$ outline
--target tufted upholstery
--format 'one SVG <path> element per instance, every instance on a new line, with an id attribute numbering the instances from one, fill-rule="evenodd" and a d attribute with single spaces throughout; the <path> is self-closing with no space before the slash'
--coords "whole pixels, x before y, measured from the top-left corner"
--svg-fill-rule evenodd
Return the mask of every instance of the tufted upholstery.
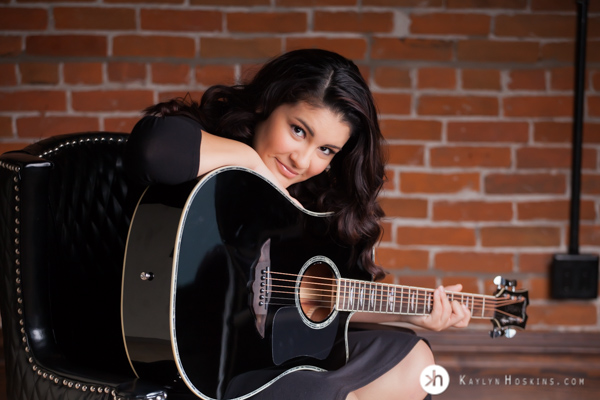
<path id="1" fill-rule="evenodd" d="M 128 135 L 111 133 L 86 133 L 56 136 L 31 145 L 20 151 L 5 153 L 0 158 L 0 301 L 4 338 L 8 398 L 12 400 L 73 399 L 157 399 L 168 394 L 170 399 L 183 397 L 151 384 L 137 381 L 130 369 L 122 339 L 120 315 L 120 297 L 123 256 L 130 218 L 143 188 L 129 182 L 122 169 L 122 154 Z"/>

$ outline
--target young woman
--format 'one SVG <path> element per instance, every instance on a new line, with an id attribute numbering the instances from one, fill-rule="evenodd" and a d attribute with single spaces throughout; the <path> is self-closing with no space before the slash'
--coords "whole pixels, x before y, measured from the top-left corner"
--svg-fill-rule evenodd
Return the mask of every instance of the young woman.
<path id="1" fill-rule="evenodd" d="M 371 92 L 354 63 L 337 54 L 321 50 L 299 50 L 286 53 L 265 64 L 249 83 L 243 85 L 210 87 L 199 103 L 177 99 L 150 107 L 132 131 L 127 150 L 126 165 L 132 176 L 146 184 L 160 183 L 173 184 L 184 182 L 222 166 L 235 165 L 247 167 L 261 174 L 309 210 L 333 213 L 331 224 L 339 239 L 352 248 L 365 249 L 354 257 L 357 265 L 378 279 L 384 274 L 374 262 L 370 251 L 380 238 L 383 213 L 376 200 L 384 181 L 383 141 Z M 255 399 L 379 399 L 414 399 L 426 397 L 418 381 L 421 371 L 434 362 L 430 347 L 414 333 L 383 330 L 349 333 L 351 359 L 342 369 L 329 372 L 299 371 L 286 375 L 257 395 Z M 374 322 L 406 322 L 433 330 L 467 326 L 470 312 L 457 302 L 449 302 L 442 287 L 435 289 L 433 311 L 427 316 L 392 316 L 377 314 L 355 314 L 351 321 Z M 456 291 L 461 290 L 460 284 L 446 289 Z"/>

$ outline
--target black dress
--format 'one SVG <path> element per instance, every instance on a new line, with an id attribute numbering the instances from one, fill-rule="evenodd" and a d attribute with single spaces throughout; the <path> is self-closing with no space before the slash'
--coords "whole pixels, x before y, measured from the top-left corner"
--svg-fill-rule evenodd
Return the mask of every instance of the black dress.
<path id="1" fill-rule="evenodd" d="M 377 330 L 359 330 L 348 332 L 349 362 L 339 370 L 323 372 L 311 371 L 298 371 L 282 376 L 252 398 L 258 400 L 309 400 L 318 399 L 345 400 L 349 393 L 370 383 L 397 365 L 413 348 L 422 339 L 407 329 L 387 329 Z M 181 183 L 195 178 L 198 172 L 202 131 L 200 124 L 185 116 L 153 117 L 148 116 L 140 120 L 134 128 L 129 139 L 124 162 L 129 174 L 135 179 L 147 185 L 155 183 L 170 184 Z M 269 382 L 268 372 L 258 372 L 234 379 L 227 390 L 226 398 L 234 398 L 248 393 L 246 382 L 257 379 Z"/>

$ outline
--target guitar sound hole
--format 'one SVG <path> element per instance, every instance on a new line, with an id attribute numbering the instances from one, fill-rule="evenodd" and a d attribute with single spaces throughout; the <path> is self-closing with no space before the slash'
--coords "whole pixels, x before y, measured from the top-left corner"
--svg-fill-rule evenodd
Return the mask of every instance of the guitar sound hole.
<path id="1" fill-rule="evenodd" d="M 334 274 L 329 265 L 325 263 L 318 262 L 308 267 L 303 276 L 300 283 L 300 305 L 303 312 L 308 319 L 316 324 L 325 321 L 334 309 L 337 288 Z"/>

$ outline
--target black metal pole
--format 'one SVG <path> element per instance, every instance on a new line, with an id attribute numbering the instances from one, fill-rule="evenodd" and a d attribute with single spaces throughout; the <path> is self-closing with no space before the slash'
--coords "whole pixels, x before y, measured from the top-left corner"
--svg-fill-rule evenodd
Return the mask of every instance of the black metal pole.
<path id="1" fill-rule="evenodd" d="M 587 13 L 589 0 L 577 0 L 577 32 L 575 62 L 574 116 L 573 131 L 572 164 L 570 216 L 569 254 L 579 254 L 579 231 L 580 207 L 581 172 L 583 117 L 584 107 L 586 47 L 587 35 Z"/>

